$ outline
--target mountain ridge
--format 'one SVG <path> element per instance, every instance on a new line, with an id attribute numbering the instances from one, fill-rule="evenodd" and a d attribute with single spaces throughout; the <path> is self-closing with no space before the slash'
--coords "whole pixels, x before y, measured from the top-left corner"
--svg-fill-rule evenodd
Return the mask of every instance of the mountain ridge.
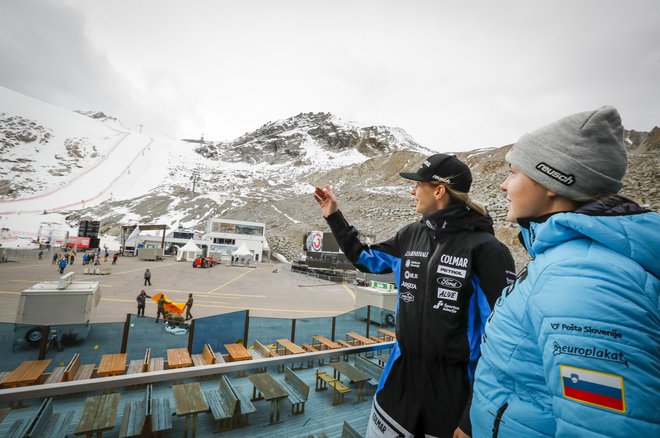
<path id="1" fill-rule="evenodd" d="M 400 171 L 413 171 L 433 151 L 420 145 L 402 129 L 383 126 L 360 126 L 327 113 L 304 113 L 268 123 L 231 141 L 171 141 L 123 129 L 121 121 L 100 111 L 68 112 L 35 100 L 29 100 L 0 87 L 0 120 L 22 117 L 23 126 L 0 123 L 0 147 L 8 149 L 0 164 L 0 213 L 20 210 L 29 204 L 32 212 L 42 204 L 22 202 L 20 198 L 42 193 L 45 187 L 61 187 L 85 170 L 87 161 L 115 159 L 120 167 L 113 175 L 99 175 L 104 181 L 113 177 L 119 181 L 88 203 L 61 209 L 54 202 L 52 211 L 60 211 L 73 230 L 81 217 L 102 220 L 101 232 L 117 234 L 121 225 L 131 223 L 163 223 L 173 228 L 182 227 L 203 230 L 207 219 L 215 216 L 266 223 L 267 236 L 272 248 L 292 259 L 301 251 L 302 234 L 315 229 L 328 230 L 312 197 L 313 186 L 331 184 L 338 195 L 342 211 L 361 230 L 380 239 L 388 238 L 402 226 L 419 218 L 414 209 L 410 182 L 399 177 Z M 498 236 L 510 245 L 515 245 L 516 226 L 505 222 L 506 202 L 498 187 L 509 172 L 504 157 L 511 145 L 456 153 L 472 168 L 474 179 L 471 196 L 487 205 L 494 218 Z M 659 162 L 660 128 L 655 127 L 649 131 L 626 131 L 626 143 L 629 153 L 629 170 L 624 183 L 624 193 L 657 210 L 659 201 L 656 172 Z M 55 175 L 46 168 L 52 159 L 44 156 L 56 149 L 67 169 Z M 21 164 L 40 182 L 38 187 L 24 178 L 11 161 L 19 156 L 31 161 Z M 42 128 L 38 136 L 23 135 L 25 126 Z M 70 187 L 66 197 L 76 199 L 77 193 Z M 112 153 L 118 141 L 123 150 Z M 91 121 L 81 123 L 82 116 Z M 195 193 L 191 190 L 195 177 Z M 18 137 L 25 141 L 13 142 Z"/>

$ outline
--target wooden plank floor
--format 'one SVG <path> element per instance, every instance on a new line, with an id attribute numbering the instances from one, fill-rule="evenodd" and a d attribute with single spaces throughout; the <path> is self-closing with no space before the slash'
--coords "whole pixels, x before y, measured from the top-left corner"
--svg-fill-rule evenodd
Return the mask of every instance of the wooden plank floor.
<path id="1" fill-rule="evenodd" d="M 366 400 L 357 403 L 357 387 L 353 384 L 349 385 L 353 391 L 345 395 L 345 403 L 333 406 L 331 390 L 315 392 L 315 370 L 318 368 L 331 374 L 332 368 L 327 364 L 323 366 L 294 371 L 310 386 L 309 398 L 303 415 L 291 416 L 291 403 L 287 399 L 283 400 L 281 407 L 281 422 L 275 425 L 268 425 L 270 413 L 270 402 L 262 400 L 253 402 L 258 411 L 250 416 L 249 425 L 229 431 L 214 434 L 214 424 L 210 413 L 203 413 L 198 416 L 197 437 L 218 436 L 216 437 L 304 437 L 324 431 L 330 437 L 340 437 L 343 422 L 347 421 L 361 433 L 365 433 L 369 416 L 374 387 L 368 385 Z M 89 393 L 54 399 L 54 412 L 76 411 L 69 429 L 69 433 L 72 437 L 81 415 L 84 400 L 93 394 Z M 103 436 L 109 438 L 118 437 L 124 403 L 143 399 L 144 389 L 123 389 L 116 390 L 121 393 L 118 412 L 117 425 L 112 431 L 104 432 Z M 20 418 L 28 418 L 38 410 L 40 401 L 31 400 L 28 407 L 11 410 L 0 426 L 0 436 L 4 436 L 13 422 Z M 154 385 L 153 397 L 169 397 L 172 414 L 175 410 L 171 383 Z M 235 377 L 230 374 L 231 383 L 238 387 L 248 396 L 252 396 L 252 386 L 247 377 Z M 166 437 L 179 437 L 183 435 L 184 419 L 172 416 L 173 429 L 165 433 Z M 207 379 L 200 382 L 204 390 L 217 387 L 218 379 Z M 283 373 L 278 373 L 274 367 L 267 371 L 278 380 L 283 378 Z M 342 375 L 342 381 L 348 385 L 346 378 Z M 350 364 L 355 360 L 351 356 Z"/>

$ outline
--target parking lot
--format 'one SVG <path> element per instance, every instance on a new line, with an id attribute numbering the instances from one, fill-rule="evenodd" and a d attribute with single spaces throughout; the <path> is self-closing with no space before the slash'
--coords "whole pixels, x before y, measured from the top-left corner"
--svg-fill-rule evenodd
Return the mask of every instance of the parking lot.
<path id="1" fill-rule="evenodd" d="M 111 265 L 110 259 L 101 265 L 111 267 L 111 275 L 84 275 L 80 257 L 73 264 L 67 267 L 64 273 L 75 272 L 75 281 L 99 281 L 102 299 L 95 311 L 92 322 L 114 322 L 124 321 L 127 313 L 136 312 L 136 296 L 144 288 L 150 296 L 163 291 L 172 301 L 184 303 L 191 292 L 194 298 L 193 315 L 198 317 L 249 309 L 251 316 L 288 318 L 302 318 L 332 316 L 354 309 L 355 299 L 351 287 L 292 273 L 283 264 L 266 262 L 254 268 L 219 265 L 208 269 L 193 268 L 191 262 L 177 262 L 170 257 L 162 261 L 142 261 L 134 257 L 120 257 L 116 265 Z M 29 260 L 14 262 L 0 263 L 0 322 L 15 322 L 20 292 L 42 281 L 56 281 L 60 275 L 55 265 L 51 265 L 49 253 L 45 253 L 43 260 Z M 145 314 L 153 317 L 156 313 L 156 304 L 148 300 Z M 143 273 L 148 268 L 152 273 L 151 286 L 144 286 Z"/>

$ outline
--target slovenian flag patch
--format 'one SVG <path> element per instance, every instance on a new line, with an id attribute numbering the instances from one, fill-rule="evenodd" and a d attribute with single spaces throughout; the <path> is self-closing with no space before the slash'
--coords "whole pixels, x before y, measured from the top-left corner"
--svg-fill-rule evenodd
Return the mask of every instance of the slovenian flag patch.
<path id="1" fill-rule="evenodd" d="M 621 376 L 590 370 L 568 366 L 560 365 L 560 371 L 562 379 L 563 389 L 563 394 L 567 398 L 595 406 L 612 410 L 619 412 L 625 412 L 624 380 Z"/>

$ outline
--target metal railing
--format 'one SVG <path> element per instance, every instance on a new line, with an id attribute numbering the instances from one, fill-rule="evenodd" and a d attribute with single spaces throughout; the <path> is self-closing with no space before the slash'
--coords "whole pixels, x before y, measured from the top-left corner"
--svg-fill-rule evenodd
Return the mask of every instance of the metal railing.
<path id="1" fill-rule="evenodd" d="M 395 341 L 381 343 L 299 354 L 235 362 L 228 362 L 217 364 L 174 369 L 108 377 L 101 377 L 85 380 L 36 385 L 16 388 L 0 389 L 0 402 L 6 402 L 79 393 L 167 381 L 195 378 L 281 365 L 336 357 L 344 355 L 363 353 L 392 348 Z"/>

